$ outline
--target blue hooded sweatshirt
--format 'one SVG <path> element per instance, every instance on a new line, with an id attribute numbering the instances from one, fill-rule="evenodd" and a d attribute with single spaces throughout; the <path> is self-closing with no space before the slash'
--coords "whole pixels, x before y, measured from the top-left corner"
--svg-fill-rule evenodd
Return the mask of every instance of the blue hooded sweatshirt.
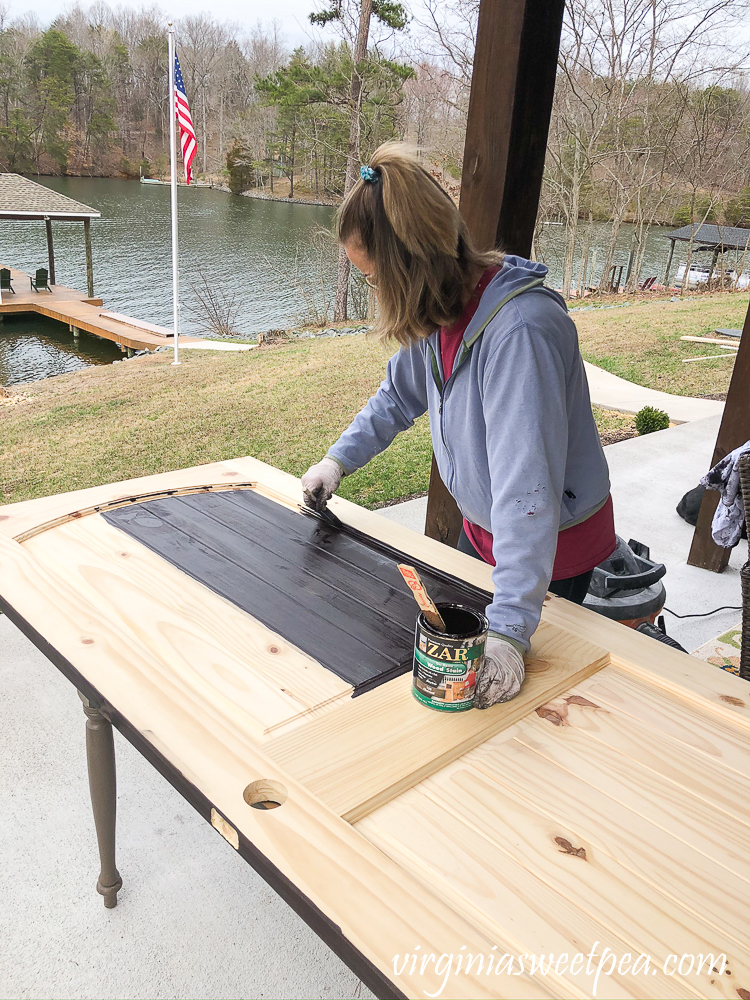
<path id="1" fill-rule="evenodd" d="M 610 486 L 607 466 L 590 405 L 588 386 L 574 325 L 559 294 L 542 286 L 547 267 L 509 254 L 485 290 L 458 350 L 452 374 L 442 371 L 439 331 L 392 356 L 382 385 L 328 452 L 349 474 L 363 466 L 428 409 L 435 457 L 442 479 L 467 520 L 493 533 L 493 602 L 486 610 L 491 630 L 511 638 L 526 650 L 537 626 L 552 571 L 559 529 L 586 519 L 607 501 Z"/>

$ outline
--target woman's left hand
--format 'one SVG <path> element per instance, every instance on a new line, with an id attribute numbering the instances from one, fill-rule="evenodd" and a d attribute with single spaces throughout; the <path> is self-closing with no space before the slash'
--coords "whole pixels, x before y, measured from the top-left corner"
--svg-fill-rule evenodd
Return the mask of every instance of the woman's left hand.
<path id="1" fill-rule="evenodd" d="M 478 675 L 474 699 L 474 707 L 484 709 L 501 702 L 505 702 L 513 698 L 519 693 L 525 674 L 523 655 L 510 641 L 497 634 L 489 633 L 486 643 L 483 665 Z"/>

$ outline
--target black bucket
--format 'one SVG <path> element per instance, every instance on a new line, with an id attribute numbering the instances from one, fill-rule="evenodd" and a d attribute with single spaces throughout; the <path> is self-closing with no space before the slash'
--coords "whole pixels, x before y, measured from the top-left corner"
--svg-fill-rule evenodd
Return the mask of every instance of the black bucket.
<path id="1" fill-rule="evenodd" d="M 440 711 L 456 712 L 472 709 L 477 675 L 483 663 L 485 646 L 489 624 L 485 616 L 465 606 L 456 604 L 437 604 L 448 631 L 441 633 L 428 623 L 423 613 L 419 615 L 416 626 L 412 694 L 422 704 Z"/>

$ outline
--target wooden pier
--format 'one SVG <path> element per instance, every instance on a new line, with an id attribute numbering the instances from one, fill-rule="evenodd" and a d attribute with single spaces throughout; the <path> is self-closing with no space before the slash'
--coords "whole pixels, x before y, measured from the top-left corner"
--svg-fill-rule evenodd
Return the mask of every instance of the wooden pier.
<path id="1" fill-rule="evenodd" d="M 103 299 L 92 297 L 59 284 L 51 285 L 51 291 L 43 290 L 37 293 L 31 286 L 29 274 L 10 267 L 14 292 L 3 291 L 0 303 L 0 317 L 9 314 L 38 314 L 67 325 L 74 334 L 82 331 L 117 343 L 125 350 L 153 350 L 158 347 L 172 345 L 173 335 L 170 329 L 103 309 Z M 200 338 L 180 337 L 180 343 L 194 343 Z"/>

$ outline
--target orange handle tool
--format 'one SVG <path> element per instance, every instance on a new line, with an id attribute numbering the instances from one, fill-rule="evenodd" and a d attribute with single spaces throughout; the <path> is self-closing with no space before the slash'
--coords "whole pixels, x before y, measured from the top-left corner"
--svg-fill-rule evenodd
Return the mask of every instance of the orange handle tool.
<path id="1" fill-rule="evenodd" d="M 430 597 L 420 577 L 415 568 L 404 564 L 398 564 L 398 568 L 404 580 L 411 590 L 415 599 L 422 610 L 428 623 L 441 632 L 447 632 L 445 623 L 436 606 Z"/>

